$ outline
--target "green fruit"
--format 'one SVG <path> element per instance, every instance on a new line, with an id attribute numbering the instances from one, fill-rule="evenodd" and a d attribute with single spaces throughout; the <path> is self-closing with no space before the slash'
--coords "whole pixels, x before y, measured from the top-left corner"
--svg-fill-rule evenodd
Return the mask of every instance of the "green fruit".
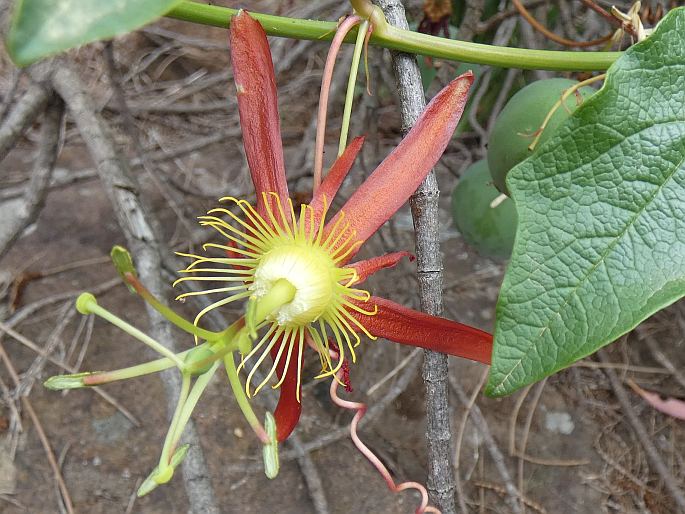
<path id="1" fill-rule="evenodd" d="M 534 140 L 541 125 L 555 103 L 559 101 L 565 90 L 577 84 L 577 81 L 561 78 L 554 78 L 534 82 L 526 86 L 513 95 L 501 112 L 495 123 L 488 145 L 488 163 L 495 186 L 501 191 L 508 194 L 505 179 L 509 170 L 533 153 L 527 148 Z M 539 146 L 552 136 L 558 127 L 582 102 L 574 92 L 565 101 L 566 108 L 560 106 L 549 120 L 537 144 Z M 595 90 L 586 86 L 578 90 L 583 101 L 593 94 Z"/>
<path id="2" fill-rule="evenodd" d="M 512 252 L 517 223 L 517 213 L 513 202 L 510 198 L 506 198 L 495 207 L 491 207 L 491 203 L 500 196 L 500 192 L 493 186 L 487 162 L 484 158 L 473 164 L 465 171 L 452 194 L 452 212 L 455 224 L 466 242 L 471 245 L 481 254 L 488 257 L 508 258 Z"/>

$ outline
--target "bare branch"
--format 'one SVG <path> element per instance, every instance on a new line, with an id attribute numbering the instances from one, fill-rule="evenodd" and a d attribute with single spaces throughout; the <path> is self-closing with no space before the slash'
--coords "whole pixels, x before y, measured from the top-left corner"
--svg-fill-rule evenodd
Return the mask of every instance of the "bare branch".
<path id="1" fill-rule="evenodd" d="M 485 0 L 467 0 L 462 22 L 459 28 L 457 37 L 461 40 L 466 41 L 471 41 L 477 32 L 478 26 L 483 14 L 485 4 Z"/>
<path id="2" fill-rule="evenodd" d="M 685 496 L 676 479 L 670 471 L 659 453 L 645 427 L 639 419 L 631 404 L 627 393 L 616 373 L 613 369 L 607 368 L 603 370 L 609 380 L 612 388 L 621 407 L 623 412 L 645 450 L 648 460 L 663 481 L 666 489 L 667 489 L 681 512 L 685 512 Z M 606 363 L 611 362 L 605 350 L 601 349 L 598 353 L 601 362 Z"/>
<path id="3" fill-rule="evenodd" d="M 147 173 L 150 178 L 157 189 L 189 233 L 192 233 L 192 229 L 180 205 L 180 201 L 174 197 L 159 177 L 156 170 L 146 156 L 141 143 L 142 136 L 128 107 L 124 92 L 120 82 L 120 72 L 115 61 L 113 43 L 113 41 L 106 43 L 104 51 L 107 68 L 108 76 L 113 93 L 114 100 L 118 105 L 122 114 L 125 129 L 133 143 L 143 168 Z"/>
<path id="4" fill-rule="evenodd" d="M 13 147 L 18 139 L 24 132 L 34 121 L 38 115 L 44 108 L 48 101 L 49 95 L 48 89 L 39 83 L 32 83 L 28 89 L 16 103 L 0 128 L 0 161 L 2 161 Z"/>
<path id="5" fill-rule="evenodd" d="M 424 351 L 423 377 L 426 390 L 428 460 L 429 473 L 427 485 L 431 500 L 444 514 L 455 513 L 455 485 L 450 444 L 452 438 L 448 398 L 448 371 L 446 355 L 430 351 Z M 439 191 L 435 173 L 431 171 L 410 200 L 415 231 L 417 266 L 421 309 L 430 314 L 437 315 L 442 312 L 442 266 L 439 242 L 439 230 L 438 207 Z M 425 98 L 419 69 L 414 56 L 391 51 L 392 62 L 400 100 L 402 127 L 404 133 L 409 131 L 425 107 Z M 408 28 L 403 5 L 399 0 L 376 0 L 390 23 L 401 28 Z"/>
<path id="6" fill-rule="evenodd" d="M 4 98 L 0 102 L 0 119 L 3 119 L 17 91 L 22 73 L 21 71 L 15 68 L 16 69 L 11 70 L 11 82 L 9 86 L 6 91 Z"/>
<path id="7" fill-rule="evenodd" d="M 295 453 L 301 471 L 304 477 L 310 497 L 314 505 L 316 514 L 328 514 L 330 511 L 325 494 L 325 490 L 316 466 L 311 457 L 308 450 L 306 450 L 300 438 L 297 434 L 292 434 L 289 438 L 287 443 Z"/>
<path id="8" fill-rule="evenodd" d="M 0 260 L 4 256 L 25 229 L 36 220 L 44 204 L 49 183 L 57 156 L 61 122 L 64 111 L 64 105 L 61 99 L 53 95 L 48 103 L 40 133 L 40 144 L 29 183 L 25 188 L 21 206 L 14 210 L 11 217 L 2 222 L 6 225 L 0 235 Z"/>

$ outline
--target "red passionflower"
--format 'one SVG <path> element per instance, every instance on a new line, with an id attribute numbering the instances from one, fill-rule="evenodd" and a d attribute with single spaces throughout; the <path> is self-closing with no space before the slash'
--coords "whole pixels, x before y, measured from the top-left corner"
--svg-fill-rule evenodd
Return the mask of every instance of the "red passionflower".
<path id="1" fill-rule="evenodd" d="M 355 288 L 376 271 L 396 265 L 408 252 L 398 252 L 350 263 L 360 246 L 405 203 L 443 153 L 461 116 L 473 77 L 468 73 L 456 78 L 433 98 L 412 130 L 351 196 L 338 213 L 327 221 L 328 208 L 362 146 L 363 138 L 354 139 L 315 190 L 310 204 L 301 207 L 297 216 L 288 197 L 274 71 L 268 42 L 261 25 L 242 10 L 231 22 L 230 33 L 231 52 L 245 151 L 258 199 L 255 208 L 245 201 L 226 197 L 243 212 L 240 216 L 227 209 L 213 209 L 200 221 L 215 228 L 230 241 L 225 245 L 209 244 L 221 251 L 220 257 L 190 255 L 194 260 L 181 280 L 217 281 L 229 286 L 205 291 L 224 295 L 197 315 L 196 322 L 210 309 L 247 297 L 246 330 L 255 345 L 243 357 L 243 363 L 257 359 L 246 381 L 248 391 L 256 369 L 270 354 L 273 364 L 257 391 L 276 373 L 281 396 L 275 413 L 278 441 L 286 439 L 296 425 L 300 415 L 300 381 L 304 348 L 308 344 L 318 352 L 323 370 L 321 376 L 335 375 L 348 354 L 355 360 L 354 348 L 362 335 L 386 339 L 487 363 L 491 362 L 491 336 L 486 332 L 443 318 L 427 315 Z M 333 363 L 330 356 L 338 354 L 340 359 Z"/>

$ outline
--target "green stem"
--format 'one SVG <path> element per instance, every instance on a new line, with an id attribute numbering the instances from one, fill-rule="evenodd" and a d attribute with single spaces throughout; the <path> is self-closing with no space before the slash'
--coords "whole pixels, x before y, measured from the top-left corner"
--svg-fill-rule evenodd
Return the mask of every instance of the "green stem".
<path id="1" fill-rule="evenodd" d="M 605 70 L 620 56 L 622 52 L 586 52 L 538 50 L 503 47 L 452 40 L 396 28 L 384 23 L 374 23 L 374 32 L 371 36 L 370 43 L 384 48 L 456 61 L 490 65 L 507 68 L 542 69 L 561 71 L 592 71 Z M 333 38 L 337 24 L 333 22 L 294 19 L 250 12 L 250 15 L 260 22 L 268 35 L 302 39 L 329 41 Z M 186 21 L 225 28 L 229 26 L 231 19 L 239 10 L 187 1 L 183 1 L 166 14 L 167 16 Z M 356 39 L 356 33 L 353 29 L 344 41 L 352 44 Z M 366 12 L 359 12 L 363 17 Z"/>
<path id="2" fill-rule="evenodd" d="M 185 366 L 182 360 L 173 352 L 146 334 L 116 316 L 97 304 L 90 303 L 89 308 L 90 312 L 99 316 L 145 344 L 162 355 L 173 361 L 180 370 L 184 370 Z"/>
<path id="3" fill-rule="evenodd" d="M 237 372 L 233 354 L 227 354 L 224 358 L 224 363 L 228 378 L 236 400 L 245 418 L 258 437 L 264 444 L 268 444 L 270 441 L 269 437 L 256 416 L 245 393 Z"/>
<path id="4" fill-rule="evenodd" d="M 156 298 L 139 280 L 136 276 L 131 273 L 126 273 L 124 276 L 127 283 L 134 288 L 137 293 L 151 306 L 169 321 L 187 333 L 208 341 L 213 341 L 219 338 L 223 334 L 203 329 L 186 320 Z"/>
<path id="5" fill-rule="evenodd" d="M 192 413 L 200 398 L 219 366 L 220 362 L 216 361 L 208 371 L 198 377 L 190 392 L 187 396 L 183 405 L 176 424 L 173 429 L 169 457 L 173 454 L 184 429 L 188 422 Z"/>
<path id="6" fill-rule="evenodd" d="M 183 372 L 182 377 L 182 385 L 181 390 L 173 416 L 163 446 L 158 467 L 158 472 L 160 476 L 160 481 L 163 483 L 169 480 L 174 472 L 170 468 L 172 449 L 174 445 L 175 436 L 178 431 L 179 424 L 188 396 L 190 390 L 191 378 L 189 374 Z"/>
<path id="7" fill-rule="evenodd" d="M 84 386 L 96 386 L 113 382 L 142 376 L 162 371 L 177 365 L 169 358 L 165 357 L 160 359 L 137 365 L 110 371 L 99 372 L 95 372 L 86 376 L 82 380 Z M 181 360 L 191 351 L 202 346 L 207 346 L 207 342 L 201 345 L 176 354 Z"/>
<path id="8" fill-rule="evenodd" d="M 348 133 L 355 88 L 358 72 L 361 53 L 363 48 L 365 35 L 369 28 L 369 24 L 368 20 L 364 20 L 360 26 L 357 34 L 347 87 L 339 144 L 338 156 L 341 156 L 347 145 Z"/>
<path id="9" fill-rule="evenodd" d="M 208 366 L 221 359 L 228 353 L 239 349 L 240 343 L 240 339 L 236 336 L 242 330 L 244 322 L 242 318 L 232 324 L 226 329 L 220 333 L 220 337 L 217 341 L 212 341 L 209 346 L 214 350 L 214 354 L 205 359 L 194 362 L 192 365 L 186 367 L 189 372 Z M 205 344 L 194 347 L 199 348 Z"/>

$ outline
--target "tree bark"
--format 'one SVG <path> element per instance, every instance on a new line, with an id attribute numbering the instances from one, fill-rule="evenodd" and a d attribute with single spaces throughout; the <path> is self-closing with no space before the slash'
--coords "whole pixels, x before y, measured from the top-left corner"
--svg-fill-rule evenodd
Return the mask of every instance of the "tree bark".
<path id="1" fill-rule="evenodd" d="M 47 104 L 49 96 L 49 89 L 41 84 L 35 83 L 30 85 L 28 89 L 9 112 L 6 118 L 0 127 L 0 161 L 2 161 L 14 146 L 19 138 L 28 128 L 34 121 Z"/>
<path id="2" fill-rule="evenodd" d="M 64 112 L 64 105 L 61 99 L 53 94 L 48 102 L 40 132 L 40 142 L 30 179 L 24 191 L 20 206 L 3 221 L 5 227 L 0 233 L 0 260 L 6 254 L 25 229 L 37 219 L 43 207 L 58 152 L 58 147 L 62 117 Z"/>
<path id="3" fill-rule="evenodd" d="M 445 514 L 456 513 L 454 500 L 455 490 L 451 444 L 452 437 L 448 396 L 448 379 L 447 356 L 433 351 L 424 351 L 424 360 L 422 374 L 426 391 L 428 470 L 427 486 L 431 502 Z M 415 232 L 416 255 L 421 309 L 430 315 L 440 315 L 442 311 L 442 262 L 440 253 L 438 207 L 439 191 L 435 173 L 431 171 L 410 200 Z M 403 133 L 409 132 L 426 105 L 420 73 L 415 56 L 391 51 L 392 63 L 399 95 Z M 401 0 L 375 0 L 383 11 L 389 23 L 401 28 L 409 28 Z"/>

